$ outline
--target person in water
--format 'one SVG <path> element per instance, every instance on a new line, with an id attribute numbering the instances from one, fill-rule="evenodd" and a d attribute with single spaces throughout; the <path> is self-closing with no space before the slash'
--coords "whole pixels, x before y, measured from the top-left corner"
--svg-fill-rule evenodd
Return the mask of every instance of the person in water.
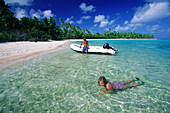
<path id="1" fill-rule="evenodd" d="M 126 84 L 131 82 L 134 81 L 139 80 L 139 78 L 131 79 L 133 80 L 128 80 L 125 82 L 116 82 L 112 83 L 108 82 L 104 76 L 102 76 L 98 79 L 98 83 L 101 87 L 105 87 L 107 89 L 103 92 L 101 92 L 101 94 L 108 93 L 113 93 L 115 89 L 120 89 L 121 90 L 129 88 L 143 84 L 145 83 L 143 82 L 142 81 L 135 84 L 130 85 L 126 85 Z"/>
<path id="2" fill-rule="evenodd" d="M 86 55 L 88 53 L 89 45 L 87 40 L 85 39 L 87 38 L 83 38 L 83 40 L 80 45 L 80 49 L 81 47 L 81 46 L 84 42 L 84 46 L 82 50 L 82 53 L 86 51 Z"/>

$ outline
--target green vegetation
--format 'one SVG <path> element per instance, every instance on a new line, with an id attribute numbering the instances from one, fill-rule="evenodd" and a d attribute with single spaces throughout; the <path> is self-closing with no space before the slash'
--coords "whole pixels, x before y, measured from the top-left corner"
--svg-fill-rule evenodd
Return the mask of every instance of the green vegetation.
<path id="1" fill-rule="evenodd" d="M 115 32 L 111 32 L 110 33 L 111 29 L 110 27 L 108 32 L 104 32 L 103 34 L 95 33 L 92 34 L 88 29 L 82 29 L 78 26 L 74 26 L 69 23 L 64 23 L 63 19 L 61 18 L 59 19 L 61 23 L 61 28 L 57 25 L 56 24 L 56 20 L 52 17 L 48 18 L 44 18 L 44 19 L 40 21 L 39 19 L 35 17 L 32 19 L 33 18 L 24 17 L 19 20 L 15 17 L 14 13 L 10 10 L 10 6 L 7 4 L 5 4 L 4 0 L 0 0 L 0 42 L 17 41 L 42 41 L 53 40 L 72 39 L 81 39 L 86 36 L 87 37 L 90 39 L 114 39 L 123 38 L 128 39 L 133 38 L 142 38 L 140 39 L 149 38 L 154 38 L 154 36 L 149 34 L 142 34 L 133 32 L 128 33 L 120 32 L 113 31 Z"/>

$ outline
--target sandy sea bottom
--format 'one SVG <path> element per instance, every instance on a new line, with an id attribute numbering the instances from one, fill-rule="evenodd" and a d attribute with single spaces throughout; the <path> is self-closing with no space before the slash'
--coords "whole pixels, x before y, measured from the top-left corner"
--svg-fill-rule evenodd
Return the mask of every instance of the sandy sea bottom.
<path id="1" fill-rule="evenodd" d="M 170 69 L 170 46 L 168 42 L 152 41 L 120 41 L 106 41 L 113 45 L 120 51 L 115 55 L 105 55 L 87 54 L 89 55 L 74 52 L 70 49 L 58 52 L 54 52 L 47 54 L 41 54 L 35 57 L 30 58 L 0 71 L 0 112 L 8 113 L 9 112 L 48 112 L 92 112 L 96 113 L 109 112 L 130 112 L 128 113 L 137 112 L 157 112 L 166 113 L 170 112 L 170 91 L 169 93 L 170 85 L 170 75 L 169 77 Z M 117 92 L 113 94 L 109 94 L 99 95 L 103 88 L 99 87 L 97 83 L 99 76 L 105 76 L 110 82 L 119 81 L 124 81 L 138 77 L 140 80 L 145 82 L 145 84 L 140 86 Z M 105 41 L 89 41 L 90 44 L 102 46 Z M 132 83 L 138 82 L 136 81 Z"/>

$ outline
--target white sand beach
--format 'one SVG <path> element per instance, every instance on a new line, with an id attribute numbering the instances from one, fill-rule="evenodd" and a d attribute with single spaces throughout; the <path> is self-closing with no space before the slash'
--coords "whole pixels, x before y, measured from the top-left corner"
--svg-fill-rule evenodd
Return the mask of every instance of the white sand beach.
<path id="1" fill-rule="evenodd" d="M 4 68 L 13 64 L 23 59 L 39 54 L 44 52 L 48 52 L 54 50 L 59 50 L 67 48 L 69 43 L 71 42 L 78 41 L 83 41 L 83 39 L 71 39 L 69 40 L 56 41 L 38 42 L 31 42 L 27 41 L 17 42 L 10 42 L 0 43 L 0 69 Z M 86 39 L 89 40 L 107 40 L 105 39 Z M 112 39 L 107 39 L 110 40 Z M 113 39 L 116 40 L 118 39 Z M 121 40 L 120 38 L 119 40 Z"/>
<path id="2" fill-rule="evenodd" d="M 0 69 L 4 68 L 15 63 L 16 62 L 25 58 L 27 58 L 31 56 L 39 54 L 44 52 L 48 52 L 54 50 L 60 50 L 66 48 L 66 44 L 67 44 L 71 41 L 69 40 L 64 40 L 62 41 L 56 41 L 40 42 L 30 42 L 26 41 L 20 42 L 10 42 L 0 43 Z"/>

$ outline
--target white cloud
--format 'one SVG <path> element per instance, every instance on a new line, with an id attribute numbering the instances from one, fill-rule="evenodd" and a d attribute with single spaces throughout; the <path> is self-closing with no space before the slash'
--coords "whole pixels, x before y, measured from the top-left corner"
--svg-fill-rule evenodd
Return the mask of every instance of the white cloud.
<path id="1" fill-rule="evenodd" d="M 86 6 L 86 3 L 80 3 L 82 4 L 78 7 L 83 11 L 83 13 L 91 12 L 95 12 L 96 9 L 95 8 L 93 5 Z"/>
<path id="2" fill-rule="evenodd" d="M 45 10 L 43 13 L 44 17 L 45 17 L 49 18 L 54 16 L 54 13 L 53 15 L 51 10 Z"/>
<path id="3" fill-rule="evenodd" d="M 115 29 L 115 31 L 120 31 L 118 30 L 122 31 L 131 30 L 133 31 L 138 27 L 145 26 L 143 24 L 139 23 L 130 23 L 128 24 L 127 22 L 125 21 L 124 25 L 125 24 L 125 25 L 126 26 L 122 26 L 122 28 L 119 24 Z M 126 23 L 127 23 L 127 24 L 126 24 L 125 23 Z"/>
<path id="4" fill-rule="evenodd" d="M 91 16 L 82 16 L 82 19 L 86 19 L 86 20 L 91 18 Z"/>
<path id="5" fill-rule="evenodd" d="M 110 29 L 108 28 L 103 29 L 106 31 L 107 31 Z"/>
<path id="6" fill-rule="evenodd" d="M 15 10 L 16 16 L 16 18 L 20 18 L 19 19 L 23 17 L 29 17 L 34 18 L 34 16 L 40 19 L 41 18 L 48 17 L 46 18 L 52 17 L 55 15 L 51 13 L 53 12 L 50 10 L 41 11 L 40 9 L 36 11 L 33 9 L 32 9 L 29 11 L 25 10 L 27 9 L 16 8 Z"/>
<path id="7" fill-rule="evenodd" d="M 159 27 L 159 25 L 153 25 L 150 30 L 153 31 L 157 30 Z"/>
<path id="8" fill-rule="evenodd" d="M 120 31 L 118 30 L 122 31 L 129 30 L 131 28 L 128 26 L 121 27 L 119 24 L 115 29 L 115 31 Z"/>
<path id="9" fill-rule="evenodd" d="M 103 22 L 102 20 L 99 26 L 101 28 L 102 27 L 106 27 L 104 26 L 108 25 L 109 21 L 108 20 L 104 20 Z"/>
<path id="10" fill-rule="evenodd" d="M 75 16 L 71 16 L 71 17 L 66 19 L 65 23 L 68 23 L 73 24 L 75 22 L 72 20 L 74 17 Z"/>
<path id="11" fill-rule="evenodd" d="M 139 23 L 131 23 L 127 25 L 130 27 L 141 26 L 145 26 L 143 24 Z"/>
<path id="12" fill-rule="evenodd" d="M 115 22 L 116 19 L 109 21 L 109 17 L 108 15 L 106 19 L 104 15 L 98 15 L 97 17 L 96 15 L 94 21 L 95 23 L 100 22 L 99 28 L 100 27 L 101 28 L 106 26 L 109 25 L 110 25 Z"/>
<path id="13" fill-rule="evenodd" d="M 156 2 L 156 0 L 149 0 L 151 1 L 155 1 L 154 3 L 150 3 L 145 5 L 146 6 L 140 7 L 137 8 L 135 13 L 133 17 L 130 22 L 126 20 L 127 21 L 123 21 L 125 26 L 116 25 L 118 26 L 114 29 L 117 31 L 122 31 L 131 30 L 131 31 L 135 30 L 139 27 L 145 26 L 148 25 L 149 22 L 156 21 L 161 19 L 166 18 L 170 16 L 170 10 L 169 3 L 167 2 Z M 159 29 L 159 25 L 154 25 L 151 27 L 147 27 L 147 30 L 151 32 L 152 33 L 158 30 L 156 29 Z"/>
<path id="14" fill-rule="evenodd" d="M 147 27 L 147 31 L 151 32 L 149 33 L 153 33 L 157 32 L 160 26 L 161 25 L 152 25 L 154 26 L 149 26 Z M 160 30 L 159 31 L 160 33 Z"/>
<path id="15" fill-rule="evenodd" d="M 19 19 L 23 17 L 27 17 L 28 15 L 26 10 L 25 9 L 17 8 L 16 9 L 16 13 L 15 11 L 16 15 L 16 18 L 20 18 Z"/>
<path id="16" fill-rule="evenodd" d="M 120 29 L 120 25 L 118 25 L 115 29 L 115 31 L 118 31 Z"/>
<path id="17" fill-rule="evenodd" d="M 33 19 L 34 16 L 38 18 L 42 18 L 46 17 L 49 18 L 54 16 L 54 13 L 53 15 L 51 10 L 49 10 L 41 11 L 40 9 L 37 11 L 36 11 L 33 9 L 30 10 L 30 15 Z"/>
<path id="18" fill-rule="evenodd" d="M 91 16 L 82 16 L 80 20 L 77 21 L 78 24 L 82 24 L 83 20 L 87 20 L 91 18 Z"/>
<path id="19" fill-rule="evenodd" d="M 94 27 L 97 27 L 97 24 L 95 24 Z"/>
<path id="20" fill-rule="evenodd" d="M 82 20 L 78 20 L 77 22 L 78 24 L 82 24 Z"/>
<path id="21" fill-rule="evenodd" d="M 109 20 L 105 19 L 106 20 L 101 21 L 99 26 L 100 28 L 104 27 L 108 25 L 110 25 L 115 22 L 115 20 L 111 20 L 109 23 Z"/>
<path id="22" fill-rule="evenodd" d="M 22 6 L 27 6 L 31 5 L 34 0 L 5 0 L 5 3 L 17 4 L 16 3 Z"/>
<path id="23" fill-rule="evenodd" d="M 94 22 L 100 22 L 104 20 L 105 18 L 105 16 L 103 15 L 97 15 L 99 16 L 95 16 L 95 18 Z"/>
<path id="24" fill-rule="evenodd" d="M 36 11 L 33 9 L 31 9 L 30 12 L 30 17 L 33 18 L 34 18 L 34 16 L 38 18 L 43 18 L 43 13 L 40 9 L 37 11 Z"/>
<path id="25" fill-rule="evenodd" d="M 168 0 L 144 0 L 147 2 L 168 2 Z"/>
<path id="26" fill-rule="evenodd" d="M 124 23 L 125 25 L 129 23 L 128 22 L 127 19 Z"/>
<path id="27" fill-rule="evenodd" d="M 134 16 L 131 21 L 133 23 L 145 23 L 157 20 L 168 17 L 170 16 L 170 11 L 169 2 L 161 2 L 157 3 L 153 3 L 147 4 L 143 7 L 138 7 Z"/>
<path id="28" fill-rule="evenodd" d="M 111 20 L 109 24 L 110 25 L 115 22 L 115 20 Z"/>

